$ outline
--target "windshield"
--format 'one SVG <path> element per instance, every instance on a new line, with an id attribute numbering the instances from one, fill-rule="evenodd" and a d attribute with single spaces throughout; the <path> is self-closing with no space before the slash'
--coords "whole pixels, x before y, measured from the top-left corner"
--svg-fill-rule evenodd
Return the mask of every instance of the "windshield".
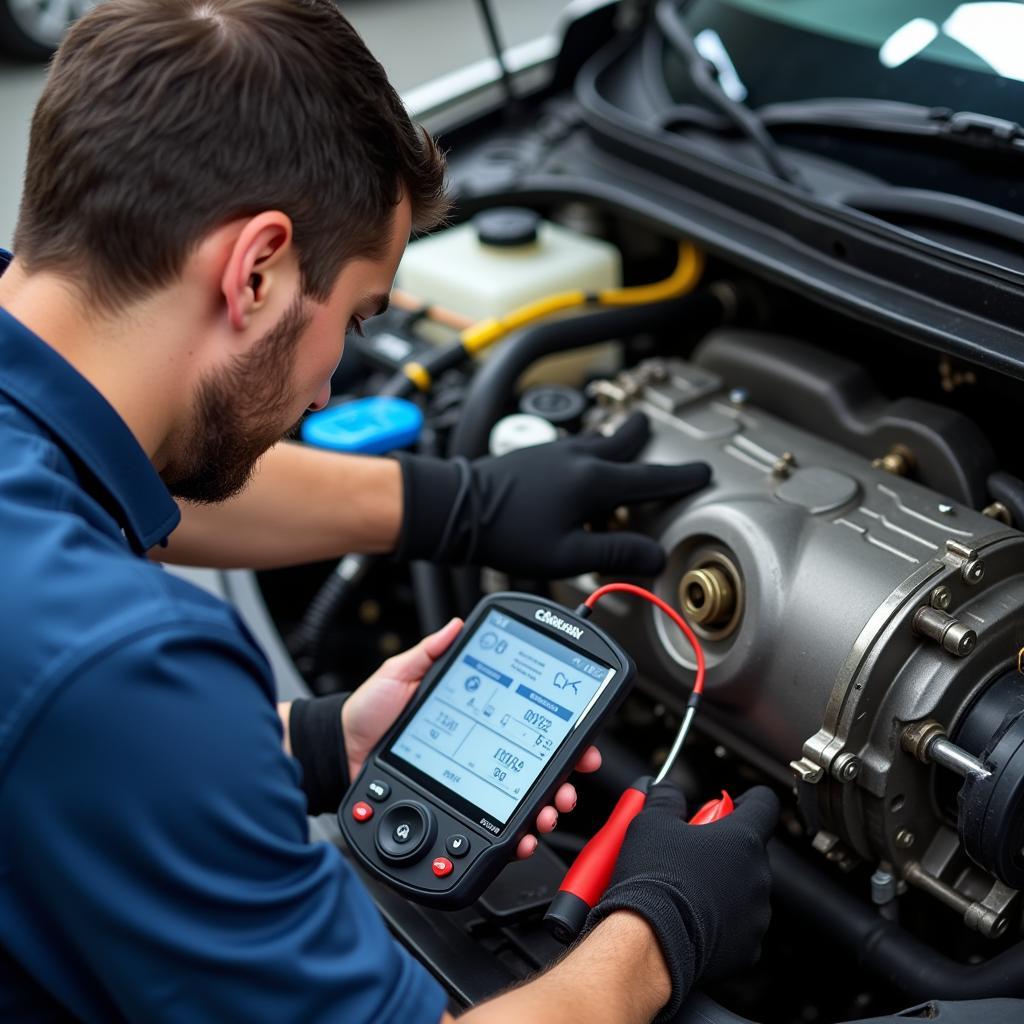
<path id="1" fill-rule="evenodd" d="M 1024 2 L 956 2 L 952 0 L 695 0 L 683 8 L 701 53 L 726 72 L 723 85 L 732 78 L 731 92 L 752 106 L 817 98 L 850 97 L 892 100 L 978 112 L 1014 121 L 1024 119 Z M 665 71 L 673 97 L 681 102 L 693 98 L 688 76 L 677 59 L 668 54 Z"/>
<path id="2" fill-rule="evenodd" d="M 987 227 L 963 210 L 924 211 L 917 196 L 917 212 L 896 209 L 892 193 L 880 197 L 879 189 L 911 190 L 955 197 L 1024 216 L 1024 140 L 1015 123 L 1024 120 L 1024 2 L 956 2 L 952 0 L 692 0 L 679 6 L 692 49 L 715 68 L 718 87 L 730 99 L 754 111 L 770 138 L 759 152 L 751 147 L 752 131 L 740 132 L 737 118 L 724 118 L 721 104 L 709 103 L 685 47 L 661 41 L 643 51 L 648 80 L 662 112 L 648 116 L 690 146 L 700 146 L 734 162 L 765 169 L 772 166 L 770 146 L 783 147 L 792 159 L 800 151 L 810 156 L 810 166 L 849 172 L 845 180 L 827 181 L 817 171 L 803 181 L 809 191 L 913 227 L 936 218 L 1006 238 L 1008 227 L 990 222 Z M 1010 232 L 1016 243 L 1020 224 Z"/>

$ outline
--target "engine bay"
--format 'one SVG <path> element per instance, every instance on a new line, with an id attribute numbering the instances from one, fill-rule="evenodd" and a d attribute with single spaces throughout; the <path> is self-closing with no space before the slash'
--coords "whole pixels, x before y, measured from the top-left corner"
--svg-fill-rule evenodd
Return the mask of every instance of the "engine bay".
<path id="1" fill-rule="evenodd" d="M 650 506 L 627 524 L 660 540 L 669 564 L 653 586 L 700 634 L 708 657 L 708 694 L 682 778 L 694 801 L 728 783 L 770 782 L 785 799 L 785 831 L 773 855 L 779 904 L 759 977 L 736 981 L 722 1001 L 758 1020 L 807 1020 L 807 991 L 795 999 L 774 958 L 792 966 L 792 942 L 806 943 L 798 973 L 815 963 L 830 981 L 814 1008 L 823 1020 L 896 1010 L 909 998 L 1007 996 L 1020 984 L 995 981 L 1018 951 L 1024 834 L 1019 802 L 1024 782 L 1024 692 L 1018 612 L 1024 593 L 1024 487 L 1006 470 L 968 409 L 1000 404 L 980 376 L 928 354 L 902 369 L 926 385 L 915 394 L 879 388 L 878 374 L 843 350 L 856 325 L 833 333 L 830 347 L 812 340 L 832 317 L 712 263 L 693 292 L 640 332 L 609 335 L 600 313 L 583 313 L 584 332 L 547 330 L 542 360 L 528 330 L 499 344 L 486 361 L 442 374 L 425 399 L 421 450 L 475 456 L 580 430 L 610 430 L 636 409 L 646 413 L 654 429 L 643 459 L 661 464 L 705 460 L 714 471 L 710 487 L 675 507 Z M 315 644 L 308 643 L 309 606 L 330 565 L 261 573 L 267 604 L 314 692 L 350 689 L 381 659 L 488 591 L 508 586 L 549 594 L 571 608 L 599 581 L 589 577 L 551 583 L 417 564 L 410 572 L 383 559 L 367 565 L 332 602 Z M 687 698 L 693 657 L 652 611 L 612 600 L 595 619 L 630 649 L 640 666 L 642 682 L 609 733 L 603 778 L 583 785 L 583 808 L 531 866 L 513 866 L 479 922 L 470 912 L 441 916 L 473 937 L 492 930 L 497 944 L 526 928 L 531 959 L 554 948 L 538 927 L 545 897 L 558 885 L 561 860 L 582 844 L 624 778 L 656 768 Z M 375 393 L 411 355 L 446 342 L 455 330 L 429 297 L 353 339 L 336 382 L 337 401 Z M 866 974 L 836 975 L 825 949 L 862 949 Z M 887 352 L 882 366 L 894 367 L 898 340 L 861 335 L 862 351 Z M 671 239 L 642 239 L 653 252 L 671 252 Z M 803 335 L 776 332 L 797 319 L 807 324 Z M 429 919 L 429 911 L 409 907 L 399 913 Z M 557 351 L 571 334 L 573 352 Z M 623 518 L 594 528 L 622 528 Z"/>
<path id="2" fill-rule="evenodd" d="M 1008 313 L 986 338 L 973 334 L 981 297 L 966 302 L 912 265 L 916 251 L 871 292 L 857 276 L 857 248 L 839 229 L 786 264 L 769 239 L 753 258 L 750 241 L 722 244 L 708 224 L 730 180 L 687 220 L 663 175 L 637 178 L 655 159 L 638 148 L 630 158 L 628 203 L 602 176 L 625 142 L 596 146 L 579 135 L 580 113 L 622 53 L 577 78 L 576 107 L 555 91 L 520 123 L 478 121 L 452 130 L 452 177 L 458 201 L 452 225 L 410 246 L 389 311 L 351 339 L 332 386 L 334 406 L 383 393 L 408 395 L 423 412 L 415 450 L 453 458 L 482 458 L 584 431 L 611 431 L 637 410 L 647 415 L 653 434 L 641 458 L 651 463 L 707 462 L 712 484 L 681 503 L 620 510 L 593 530 L 638 529 L 665 547 L 668 567 L 647 585 L 681 613 L 701 638 L 707 657 L 707 696 L 676 775 L 694 806 L 721 790 L 766 782 L 783 800 L 782 822 L 771 846 L 774 915 L 760 964 L 748 975 L 713 987 L 690 1003 L 691 1020 L 796 1022 L 880 1019 L 922 1002 L 909 1016 L 983 1022 L 1019 1019 L 1023 1004 L 1024 770 L 1024 465 L 1014 431 L 1024 369 L 1011 350 L 1020 338 Z M 600 739 L 605 767 L 580 782 L 580 806 L 529 862 L 512 864 L 472 909 L 445 913 L 409 904 L 377 882 L 366 882 L 393 930 L 445 983 L 457 1004 L 476 1002 L 553 960 L 562 950 L 540 923 L 565 869 L 632 778 L 657 772 L 684 713 L 694 670 L 692 653 L 651 608 L 611 599 L 594 616 L 638 661 L 637 688 Z M 571 608 L 605 579 L 588 576 L 551 582 L 482 569 L 349 556 L 342 562 L 258 573 L 259 591 L 275 629 L 314 694 L 351 690 L 382 661 L 490 593 L 507 588 L 552 598 Z M 474 330 L 492 334 L 463 358 L 447 358 Z M 900 307 L 885 288 L 906 289 L 912 277 L 922 285 Z"/>

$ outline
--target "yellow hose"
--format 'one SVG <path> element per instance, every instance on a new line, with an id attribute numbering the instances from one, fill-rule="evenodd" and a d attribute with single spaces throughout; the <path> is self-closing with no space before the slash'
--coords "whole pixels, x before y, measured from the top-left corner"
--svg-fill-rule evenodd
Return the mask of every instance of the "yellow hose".
<path id="1" fill-rule="evenodd" d="M 606 290 L 598 294 L 598 304 L 604 306 L 619 306 L 649 304 L 681 296 L 690 292 L 696 287 L 702 275 L 704 267 L 703 252 L 690 243 L 685 242 L 680 244 L 676 268 L 668 278 L 648 285 Z"/>
<path id="2" fill-rule="evenodd" d="M 462 332 L 459 337 L 463 347 L 469 355 L 476 354 L 511 332 L 560 311 L 585 305 L 589 299 L 587 293 L 581 290 L 577 290 L 548 296 L 525 305 L 499 318 L 491 318 L 484 320 Z"/>
<path id="3" fill-rule="evenodd" d="M 501 317 L 484 320 L 462 332 L 459 339 L 468 354 L 476 354 L 511 332 L 558 312 L 588 304 L 594 298 L 580 289 L 568 292 L 555 294 L 530 303 Z M 680 296 L 692 291 L 700 279 L 704 264 L 703 253 L 688 241 L 680 244 L 677 264 L 672 274 L 664 280 L 647 285 L 603 290 L 596 295 L 596 303 L 600 306 L 626 306 L 652 303 Z"/>
<path id="4" fill-rule="evenodd" d="M 700 280 L 704 267 L 703 252 L 689 242 L 680 243 L 677 265 L 669 277 L 651 284 L 624 288 L 607 289 L 593 295 L 581 290 L 557 293 L 529 303 L 501 317 L 485 319 L 460 333 L 460 345 L 469 356 L 476 355 L 510 333 L 558 312 L 595 303 L 599 306 L 624 306 L 648 304 L 682 296 L 692 291 Z M 432 385 L 430 374 L 417 362 L 403 367 L 403 371 L 421 392 L 428 390 Z"/>

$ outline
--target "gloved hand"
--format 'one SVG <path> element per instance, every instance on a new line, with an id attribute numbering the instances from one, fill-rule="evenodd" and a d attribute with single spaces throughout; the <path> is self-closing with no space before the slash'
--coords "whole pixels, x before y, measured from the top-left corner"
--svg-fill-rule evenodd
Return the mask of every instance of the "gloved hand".
<path id="1" fill-rule="evenodd" d="M 672 997 L 657 1020 L 671 1020 L 695 982 L 717 980 L 751 967 L 760 956 L 760 944 L 770 918 L 769 896 L 771 879 L 765 846 L 777 822 L 779 804 L 772 790 L 757 786 L 736 800 L 732 814 L 706 825 L 687 825 L 685 796 L 675 784 L 664 782 L 652 788 L 643 809 L 629 826 L 608 891 L 587 918 L 587 930 L 614 911 L 629 910 L 644 916 L 656 934 L 672 979 Z"/>
<path id="2" fill-rule="evenodd" d="M 635 533 L 584 530 L 584 523 L 601 523 L 617 506 L 683 497 L 707 485 L 711 469 L 702 462 L 679 465 L 630 464 L 649 439 L 649 423 L 644 415 L 635 413 L 612 435 L 587 434 L 476 461 L 429 459 L 402 454 L 405 505 L 398 555 L 402 559 L 420 558 L 452 564 L 481 564 L 535 578 L 559 578 L 590 571 L 655 576 L 664 566 L 665 554 L 655 540 Z"/>

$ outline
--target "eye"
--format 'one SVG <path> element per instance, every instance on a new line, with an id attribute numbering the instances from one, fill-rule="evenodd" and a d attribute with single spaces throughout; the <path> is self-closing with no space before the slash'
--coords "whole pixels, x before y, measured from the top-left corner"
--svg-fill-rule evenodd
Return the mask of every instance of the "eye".
<path id="1" fill-rule="evenodd" d="M 353 333 L 360 337 L 364 337 L 363 320 L 358 317 L 353 317 L 350 321 L 347 329 L 347 333 Z"/>

